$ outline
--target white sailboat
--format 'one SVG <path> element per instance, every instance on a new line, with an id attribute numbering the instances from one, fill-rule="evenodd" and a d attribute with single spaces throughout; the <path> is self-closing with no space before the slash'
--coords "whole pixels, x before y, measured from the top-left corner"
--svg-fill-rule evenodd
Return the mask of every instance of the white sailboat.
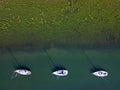
<path id="1" fill-rule="evenodd" d="M 11 77 L 11 79 L 12 79 L 18 76 L 19 75 L 27 76 L 32 74 L 33 73 L 29 70 L 25 69 L 16 69 L 13 73 Z"/>
<path id="2" fill-rule="evenodd" d="M 108 72 L 103 70 L 98 70 L 100 71 L 96 71 L 92 73 L 94 75 L 98 77 L 103 77 L 101 78 L 108 76 Z"/>
<path id="3" fill-rule="evenodd" d="M 14 71 L 16 73 L 22 75 L 31 75 L 31 71 L 26 69 L 18 69 Z"/>
<path id="4" fill-rule="evenodd" d="M 32 70 L 28 69 L 30 68 L 24 65 L 20 65 L 17 60 L 15 56 L 12 52 L 10 48 L 8 48 L 8 50 L 13 58 L 14 62 L 12 62 L 13 65 L 15 69 L 12 74 L 11 79 L 12 79 L 18 76 L 19 75 L 25 75 L 23 76 L 31 75 L 32 72 L 30 71 Z"/>
<path id="5" fill-rule="evenodd" d="M 92 67 L 91 71 L 92 75 L 96 75 L 95 76 L 103 78 L 104 77 L 108 76 L 108 72 L 102 68 L 97 66 L 98 67 L 95 66 L 88 56 L 85 52 L 85 51 L 82 47 L 82 50 L 86 58 L 86 59 Z"/>
<path id="6" fill-rule="evenodd" d="M 58 70 L 51 73 L 55 75 L 58 76 L 67 76 L 68 74 L 68 70 Z"/>
<path id="7" fill-rule="evenodd" d="M 57 79 L 60 75 L 60 77 L 65 76 L 69 75 L 68 74 L 68 70 L 63 66 L 54 64 L 53 60 L 52 59 L 49 55 L 46 49 L 44 49 L 45 52 L 49 59 L 48 62 L 49 62 L 49 66 L 50 66 L 52 70 L 52 74 L 56 76 L 57 76 Z"/>

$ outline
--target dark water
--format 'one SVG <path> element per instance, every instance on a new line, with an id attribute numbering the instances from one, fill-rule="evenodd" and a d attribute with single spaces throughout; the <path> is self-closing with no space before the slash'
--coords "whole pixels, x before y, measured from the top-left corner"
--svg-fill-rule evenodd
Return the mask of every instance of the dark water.
<path id="1" fill-rule="evenodd" d="M 120 50 L 108 49 L 97 50 L 95 49 L 84 49 L 84 54 L 82 50 L 83 49 L 78 48 L 74 49 L 74 48 L 65 49 L 61 48 L 51 48 L 47 49 L 47 51 L 49 55 L 52 59 L 54 63 L 54 64 L 59 65 L 65 66 L 69 71 L 69 75 L 65 77 L 60 78 L 56 78 L 55 76 L 51 74 L 51 68 L 49 65 L 49 59 L 43 49 L 37 48 L 21 48 L 23 49 L 12 48 L 12 51 L 17 60 L 19 64 L 22 64 L 30 67 L 32 74 L 31 76 L 19 76 L 13 79 L 10 79 L 11 76 L 15 68 L 14 69 L 14 64 L 11 62 L 14 62 L 14 58 L 13 58 L 6 48 L 0 50 L 0 72 L 1 70 L 0 77 L 0 90 L 120 90 L 120 84 L 119 86 L 120 78 L 120 70 L 119 72 L 120 64 Z M 101 78 L 93 76 L 90 72 L 90 69 L 93 68 L 92 64 L 98 67 L 104 68 L 105 69 L 109 72 L 109 76 L 105 78 Z M 86 55 L 89 57 L 90 62 L 87 60 Z"/>

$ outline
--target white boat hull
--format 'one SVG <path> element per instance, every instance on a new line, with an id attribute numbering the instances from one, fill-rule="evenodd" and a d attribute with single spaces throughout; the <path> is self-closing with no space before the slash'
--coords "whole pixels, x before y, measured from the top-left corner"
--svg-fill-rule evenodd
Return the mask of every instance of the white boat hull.
<path id="1" fill-rule="evenodd" d="M 99 71 L 93 72 L 92 74 L 99 77 L 104 77 L 108 76 L 108 72 L 106 71 L 101 70 Z"/>
<path id="2" fill-rule="evenodd" d="M 31 75 L 31 71 L 23 69 L 17 69 L 19 70 L 15 70 L 14 72 L 21 75 Z"/>
<path id="3" fill-rule="evenodd" d="M 67 76 L 68 74 L 68 70 L 56 70 L 58 71 L 53 71 L 55 72 L 51 73 L 57 76 Z"/>

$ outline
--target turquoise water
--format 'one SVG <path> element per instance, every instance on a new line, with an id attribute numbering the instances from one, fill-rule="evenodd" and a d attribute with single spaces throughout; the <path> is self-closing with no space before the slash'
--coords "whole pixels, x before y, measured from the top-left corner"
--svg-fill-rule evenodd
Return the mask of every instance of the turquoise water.
<path id="1" fill-rule="evenodd" d="M 11 76 L 15 68 L 12 62 L 16 61 L 14 59 L 8 51 L 7 49 L 0 49 L 0 72 L 1 70 L 0 77 L 0 90 L 63 90 L 112 90 L 120 90 L 120 84 L 119 86 L 120 78 L 119 79 L 120 74 L 119 68 L 120 66 L 120 50 L 114 49 L 84 49 L 85 53 L 83 53 L 82 49 L 78 48 L 51 48 L 47 49 L 47 51 L 49 55 L 52 59 L 54 63 L 54 64 L 59 65 L 65 66 L 69 71 L 69 75 L 65 77 L 57 78 L 53 75 L 51 73 L 51 69 L 50 64 L 49 66 L 50 61 L 43 49 L 39 48 L 29 48 L 23 47 L 25 48 L 12 48 L 12 51 L 17 59 L 18 63 L 24 65 L 29 66 L 32 72 L 32 76 L 19 76 L 13 79 L 10 79 Z M 94 67 L 92 65 L 93 63 L 96 67 L 100 67 L 105 69 L 109 72 L 109 76 L 105 78 L 101 78 L 94 76 L 90 73 L 90 69 Z M 90 62 L 87 60 L 86 55 L 90 58 Z"/>

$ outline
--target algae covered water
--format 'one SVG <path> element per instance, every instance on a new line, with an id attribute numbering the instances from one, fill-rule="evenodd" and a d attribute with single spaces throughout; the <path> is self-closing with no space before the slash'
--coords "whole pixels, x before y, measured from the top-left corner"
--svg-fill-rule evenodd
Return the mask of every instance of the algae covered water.
<path id="1" fill-rule="evenodd" d="M 27 45 L 39 45 L 43 46 L 48 44 L 57 46 L 58 45 L 66 45 L 91 46 L 95 47 L 96 46 L 106 46 L 110 45 L 113 46 L 120 47 L 120 24 L 119 26 L 120 20 L 120 0 L 102 0 L 104 1 L 98 0 L 46 0 L 24 0 L 26 1 L 20 0 L 1 0 L 0 3 L 0 47 L 5 46 Z"/>
<path id="2" fill-rule="evenodd" d="M 15 68 L 13 63 L 14 59 L 11 55 L 6 48 L 0 50 L 0 72 L 1 70 L 0 77 L 0 90 L 49 90 L 62 90 L 60 89 L 67 90 L 102 90 L 100 89 L 107 90 L 119 90 L 120 88 L 119 84 L 120 78 L 119 79 L 120 74 L 119 70 L 120 56 L 120 50 L 110 49 L 84 49 L 85 55 L 82 50 L 81 48 L 51 48 L 47 49 L 47 51 L 49 55 L 52 59 L 54 63 L 54 64 L 63 66 L 69 70 L 69 72 L 68 76 L 64 77 L 56 78 L 57 77 L 51 74 L 52 73 L 51 68 L 49 64 L 49 59 L 43 49 L 39 48 L 31 48 L 25 47 L 23 48 L 12 48 L 12 51 L 18 62 L 17 63 L 27 66 L 29 66 L 32 72 L 32 75 L 28 76 L 19 76 L 13 79 L 10 79 L 11 76 Z M 97 67 L 99 67 L 103 68 L 109 72 L 109 76 L 104 78 L 100 78 L 92 75 L 90 71 L 93 67 L 93 65 Z M 86 55 L 88 56 L 90 62 L 87 60 Z"/>

